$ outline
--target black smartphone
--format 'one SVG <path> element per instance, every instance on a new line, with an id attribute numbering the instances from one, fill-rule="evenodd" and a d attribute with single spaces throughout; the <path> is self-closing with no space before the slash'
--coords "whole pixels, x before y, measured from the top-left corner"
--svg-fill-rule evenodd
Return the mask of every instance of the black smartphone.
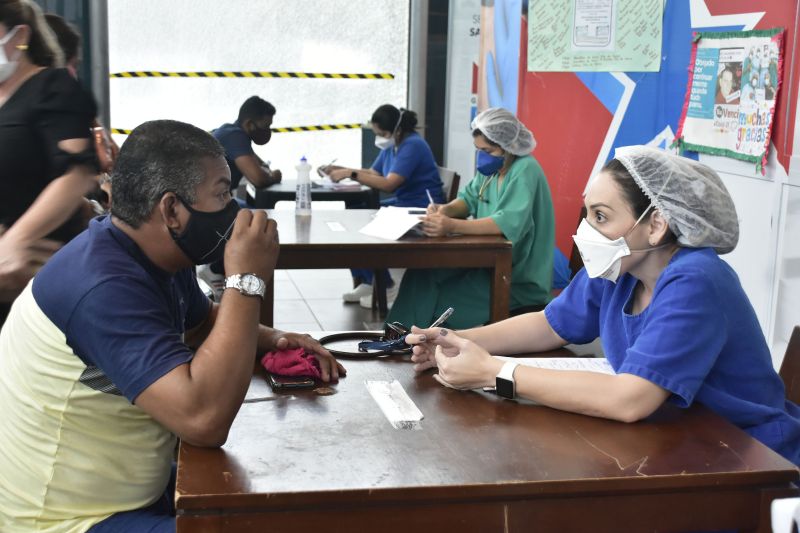
<path id="1" fill-rule="evenodd" d="M 270 385 L 273 391 L 279 391 L 291 389 L 303 389 L 312 388 L 315 386 L 315 382 L 314 378 L 306 376 L 288 376 L 276 375 L 271 373 L 267 373 L 267 377 Z"/>

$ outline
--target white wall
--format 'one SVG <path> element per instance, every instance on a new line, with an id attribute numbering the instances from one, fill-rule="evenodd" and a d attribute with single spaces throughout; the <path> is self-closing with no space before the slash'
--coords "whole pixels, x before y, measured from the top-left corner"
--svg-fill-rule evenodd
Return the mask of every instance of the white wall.
<path id="1" fill-rule="evenodd" d="M 780 367 L 793 326 L 800 325 L 800 156 L 792 156 L 788 174 L 778 162 L 774 145 L 771 147 L 765 176 L 756 172 L 754 165 L 727 158 L 701 155 L 701 160 L 719 173 L 735 202 L 740 222 L 740 241 L 734 252 L 723 257 L 736 271 L 753 306 L 771 349 L 775 369 Z M 794 153 L 800 148 L 800 112 L 793 119 L 795 123 Z"/>
<path id="2" fill-rule="evenodd" d="M 385 103 L 406 106 L 409 33 L 409 1 L 392 0 L 259 0 L 115 0 L 109 3 L 109 71 L 277 71 L 343 73 L 393 73 L 394 80 L 149 78 L 110 79 L 111 128 L 130 129 L 147 120 L 167 118 L 189 122 L 208 130 L 235 120 L 241 103 L 250 95 L 258 95 L 277 106 L 273 127 L 367 122 L 375 108 Z M 313 165 L 326 164 L 336 157 L 341 165 L 361 166 L 361 131 L 355 130 L 274 134 L 270 143 L 254 150 L 290 177 L 295 176 L 293 167 L 303 154 Z"/>
<path id="3" fill-rule="evenodd" d="M 445 126 L 445 135 L 444 166 L 454 170 L 461 176 L 460 186 L 462 190 L 475 174 L 474 160 L 475 150 L 471 136 L 470 123 L 477 106 L 477 94 L 472 92 L 472 82 L 473 64 L 477 64 L 478 60 L 480 39 L 478 32 L 480 25 L 479 17 L 481 4 L 481 0 L 450 0 L 449 9 L 447 76 Z"/>
<path id="4" fill-rule="evenodd" d="M 773 286 L 773 316 L 770 340 L 772 347 L 773 360 L 778 368 L 783 357 L 792 329 L 800 324 L 800 110 L 796 113 L 792 154 L 788 175 L 780 185 L 782 201 L 779 209 L 780 221 L 778 232 L 778 245 L 775 251 L 775 282 Z"/>

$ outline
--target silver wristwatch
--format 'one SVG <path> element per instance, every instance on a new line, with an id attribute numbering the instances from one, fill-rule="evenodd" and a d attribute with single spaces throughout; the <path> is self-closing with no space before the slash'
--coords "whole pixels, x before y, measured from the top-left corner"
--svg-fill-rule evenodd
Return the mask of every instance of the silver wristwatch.
<path id="1" fill-rule="evenodd" d="M 233 288 L 239 290 L 240 293 L 247 296 L 257 296 L 263 299 L 266 287 L 265 282 L 260 278 L 254 274 L 250 273 L 244 273 L 242 274 L 234 274 L 225 278 L 224 289 Z"/>

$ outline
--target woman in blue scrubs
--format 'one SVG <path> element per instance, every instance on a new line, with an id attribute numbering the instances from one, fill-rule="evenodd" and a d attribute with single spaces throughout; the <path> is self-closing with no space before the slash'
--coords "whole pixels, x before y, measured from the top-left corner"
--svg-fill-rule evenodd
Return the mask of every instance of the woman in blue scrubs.
<path id="1" fill-rule="evenodd" d="M 573 237 L 586 265 L 563 292 L 541 312 L 516 317 L 491 325 L 459 332 L 415 329 L 408 341 L 416 344 L 413 357 L 418 371 L 438 365 L 437 381 L 460 390 L 494 385 L 499 375 L 507 392 L 558 409 L 633 423 L 652 414 L 666 399 L 684 408 L 698 401 L 736 425 L 795 464 L 800 465 L 800 407 L 786 400 L 783 383 L 773 367 L 769 349 L 752 307 L 734 271 L 717 255 L 731 252 L 738 242 L 739 228 L 733 201 L 715 171 L 700 163 L 645 146 L 620 148 L 589 187 L 585 199 L 588 214 Z M 599 337 L 615 375 L 516 366 L 490 356 L 549 350 L 571 343 L 587 343 Z"/>
<path id="2" fill-rule="evenodd" d="M 414 207 L 427 208 L 431 197 L 435 203 L 440 204 L 445 202 L 441 181 L 433 154 L 428 144 L 416 131 L 418 121 L 416 112 L 386 104 L 375 109 L 370 121 L 375 137 L 375 144 L 381 151 L 370 169 L 356 169 L 330 165 L 322 169 L 335 182 L 349 178 L 382 192 L 394 194 L 382 201 L 381 205 L 393 205 L 399 207 Z M 365 269 L 352 270 L 356 288 L 343 296 L 346 302 L 362 302 L 363 307 L 371 307 L 372 283 L 372 271 Z M 388 287 L 393 287 L 396 280 L 392 281 L 386 272 Z"/>

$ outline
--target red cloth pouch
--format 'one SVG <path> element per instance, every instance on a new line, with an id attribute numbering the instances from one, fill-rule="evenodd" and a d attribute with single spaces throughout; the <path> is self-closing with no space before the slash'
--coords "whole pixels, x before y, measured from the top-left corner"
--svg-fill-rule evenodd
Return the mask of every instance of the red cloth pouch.
<path id="1" fill-rule="evenodd" d="M 321 380 L 320 368 L 318 360 L 312 354 L 307 354 L 303 348 L 280 350 L 265 353 L 261 360 L 261 363 L 267 371 L 273 374 L 285 376 L 306 376 Z"/>

